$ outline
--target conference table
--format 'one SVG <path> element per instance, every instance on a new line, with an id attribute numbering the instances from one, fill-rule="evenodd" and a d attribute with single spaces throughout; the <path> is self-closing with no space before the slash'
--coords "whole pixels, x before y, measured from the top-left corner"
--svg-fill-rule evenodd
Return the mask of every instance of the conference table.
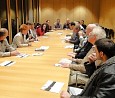
<path id="1" fill-rule="evenodd" d="M 53 66 L 57 63 L 63 58 L 69 58 L 67 55 L 67 53 L 72 51 L 72 49 L 67 49 L 63 48 L 69 43 L 65 43 L 63 39 L 64 38 L 66 34 L 70 34 L 71 31 L 69 30 L 56 30 L 58 31 L 49 32 L 44 35 L 39 37 L 39 41 L 37 42 L 32 42 L 32 46 L 28 47 L 18 48 L 17 50 L 21 53 L 28 54 L 29 56 L 24 58 L 20 58 L 15 56 L 10 57 L 6 57 L 0 58 L 0 63 L 1 63 L 7 60 L 13 61 L 15 62 L 13 65 L 9 66 L 0 66 L 0 98 L 60 98 L 60 93 L 54 93 L 49 91 L 45 91 L 40 88 L 49 80 L 60 82 L 64 83 L 64 84 L 60 92 L 63 90 L 67 90 L 69 78 L 70 70 L 66 68 L 59 67 Z M 44 51 L 35 51 L 35 49 L 40 47 L 41 46 L 49 46 L 49 49 L 48 49 Z M 43 53 L 43 55 L 39 56 L 35 56 L 31 55 L 34 53 Z"/>

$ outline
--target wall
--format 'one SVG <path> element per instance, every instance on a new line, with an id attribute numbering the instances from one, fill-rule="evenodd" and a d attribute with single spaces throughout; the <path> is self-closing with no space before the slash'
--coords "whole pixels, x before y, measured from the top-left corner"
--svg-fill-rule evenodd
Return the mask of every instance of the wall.
<path id="1" fill-rule="evenodd" d="M 2 19 L 6 19 L 7 15 L 6 17 L 6 0 L 1 0 L 0 3 L 0 18 Z"/>
<path id="2" fill-rule="evenodd" d="M 113 0 L 101 0 L 100 5 L 100 14 L 99 23 L 103 26 L 109 28 L 113 28 L 115 31 L 115 1 Z"/>
<path id="3" fill-rule="evenodd" d="M 85 23 L 88 24 L 94 22 L 98 23 L 99 21 L 99 16 L 100 2 L 99 4 L 100 0 L 95 0 L 95 2 L 92 0 L 40 0 L 40 23 L 44 23 L 48 18 L 50 20 L 52 25 L 53 25 L 53 23 L 57 20 L 55 19 L 60 18 L 62 23 L 63 23 L 67 20 L 65 19 L 68 18 L 72 21 L 74 21 L 81 20 L 81 19 L 85 20 Z"/>

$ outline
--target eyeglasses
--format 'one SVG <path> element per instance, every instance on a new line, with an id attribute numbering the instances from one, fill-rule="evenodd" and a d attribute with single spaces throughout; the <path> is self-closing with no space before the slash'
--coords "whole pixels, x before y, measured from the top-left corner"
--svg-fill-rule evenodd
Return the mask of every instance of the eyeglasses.
<path id="1" fill-rule="evenodd" d="M 94 37 L 94 35 L 89 34 L 88 38 L 90 38 Z"/>
<path id="2" fill-rule="evenodd" d="M 95 45 L 94 46 L 93 44 L 92 49 L 95 54 Z"/>

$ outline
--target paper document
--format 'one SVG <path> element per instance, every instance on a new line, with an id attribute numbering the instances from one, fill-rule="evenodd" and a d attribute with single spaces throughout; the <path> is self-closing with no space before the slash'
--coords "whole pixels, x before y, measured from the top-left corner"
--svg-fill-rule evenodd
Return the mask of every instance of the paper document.
<path id="1" fill-rule="evenodd" d="M 22 54 L 22 53 L 18 55 L 15 57 L 24 58 L 30 56 L 27 54 Z"/>
<path id="2" fill-rule="evenodd" d="M 64 33 L 62 32 L 58 32 L 58 35 L 62 35 Z"/>
<path id="3" fill-rule="evenodd" d="M 71 64 L 72 62 L 72 61 L 66 58 L 62 58 L 59 62 L 60 64 L 63 63 L 67 63 Z"/>
<path id="4" fill-rule="evenodd" d="M 64 84 L 63 82 L 58 82 L 50 80 L 48 80 L 45 85 L 42 85 L 44 86 L 40 89 L 47 91 L 54 92 L 55 93 L 59 93 Z"/>
<path id="5" fill-rule="evenodd" d="M 57 67 L 61 66 L 61 64 L 57 63 L 55 64 L 53 64 Z"/>
<path id="6" fill-rule="evenodd" d="M 42 53 L 36 53 L 32 54 L 32 56 L 40 56 L 44 54 Z"/>
<path id="7" fill-rule="evenodd" d="M 67 36 L 66 35 L 65 40 L 71 39 L 71 36 Z"/>
<path id="8" fill-rule="evenodd" d="M 4 61 L 4 62 L 0 64 L 0 66 L 10 66 L 16 62 L 13 61 Z"/>
<path id="9" fill-rule="evenodd" d="M 48 38 L 48 36 L 41 36 L 44 38 Z"/>
<path id="10" fill-rule="evenodd" d="M 41 46 L 40 49 L 42 49 L 46 50 L 50 47 L 48 46 Z"/>
<path id="11" fill-rule="evenodd" d="M 74 48 L 74 44 L 69 44 L 71 45 L 66 45 L 65 48 L 72 48 L 70 49 Z"/>
<path id="12" fill-rule="evenodd" d="M 39 42 L 38 39 L 37 41 L 33 41 L 35 42 Z"/>
<path id="13" fill-rule="evenodd" d="M 44 51 L 48 49 L 50 47 L 48 46 L 41 46 L 40 48 L 36 48 L 35 51 Z"/>
<path id="14" fill-rule="evenodd" d="M 69 93 L 72 95 L 77 95 L 81 93 L 83 89 L 74 87 L 69 87 Z"/>

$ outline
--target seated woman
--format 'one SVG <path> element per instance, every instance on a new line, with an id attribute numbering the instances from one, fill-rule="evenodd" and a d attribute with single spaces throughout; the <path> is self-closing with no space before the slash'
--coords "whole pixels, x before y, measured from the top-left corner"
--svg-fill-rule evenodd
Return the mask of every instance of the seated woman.
<path id="1" fill-rule="evenodd" d="M 1 28 L 0 31 L 0 57 L 14 56 L 19 55 L 17 54 L 21 54 L 17 51 L 16 50 L 16 49 L 9 45 L 9 44 L 6 38 L 8 35 L 8 30 L 4 28 Z"/>
<path id="2" fill-rule="evenodd" d="M 47 31 L 46 24 L 44 23 L 36 29 L 36 32 L 38 36 L 43 36 Z"/>
<path id="3" fill-rule="evenodd" d="M 16 48 L 24 47 L 31 46 L 31 43 L 28 42 L 30 41 L 26 39 L 26 36 L 28 32 L 28 26 L 26 24 L 22 24 L 20 27 L 20 32 L 15 35 L 12 43 L 12 46 Z"/>

